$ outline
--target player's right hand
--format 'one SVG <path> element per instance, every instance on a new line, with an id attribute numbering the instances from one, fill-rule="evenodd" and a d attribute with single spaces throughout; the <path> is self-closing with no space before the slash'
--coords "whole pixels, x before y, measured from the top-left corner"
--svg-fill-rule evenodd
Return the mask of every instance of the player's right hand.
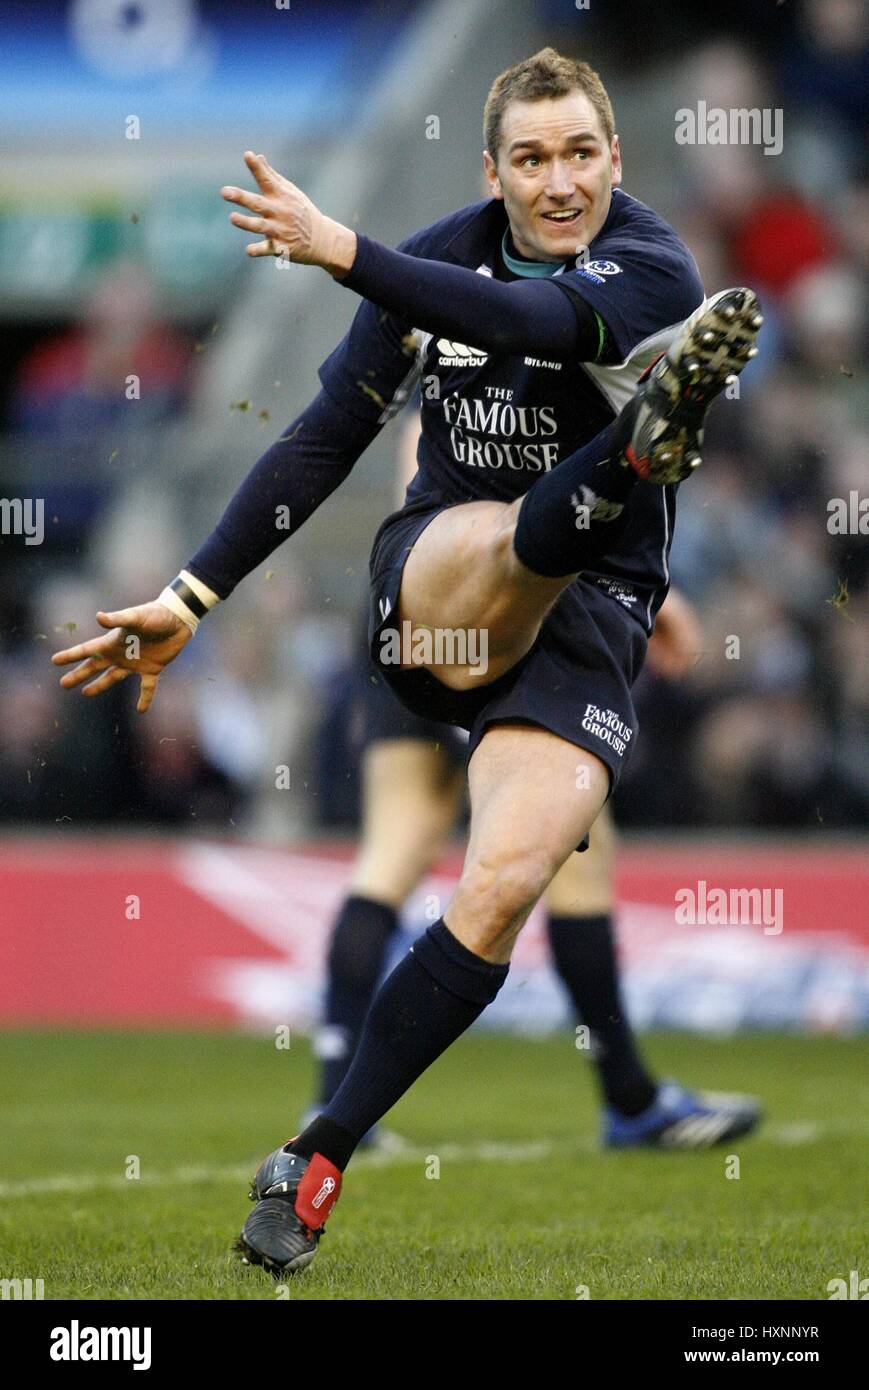
<path id="1" fill-rule="evenodd" d="M 249 244 L 246 249 L 248 255 L 253 257 L 285 255 L 298 264 L 318 265 L 337 278 L 343 278 L 353 265 L 357 249 L 356 233 L 323 214 L 300 188 L 274 170 L 264 156 L 247 151 L 244 158 L 259 187 L 258 193 L 227 185 L 221 189 L 221 197 L 248 211 L 230 213 L 230 221 L 243 230 L 261 235 L 266 239 Z"/>
<path id="2" fill-rule="evenodd" d="M 134 673 L 140 676 L 140 691 L 136 709 L 141 713 L 147 711 L 154 697 L 159 677 L 165 667 L 176 657 L 193 634 L 190 628 L 164 604 L 154 601 L 111 613 L 99 612 L 95 616 L 101 626 L 110 630 L 104 635 L 53 654 L 52 663 L 58 666 L 81 663 L 61 678 L 60 685 L 67 690 L 88 682 L 82 693 L 87 696 L 97 696 Z"/>

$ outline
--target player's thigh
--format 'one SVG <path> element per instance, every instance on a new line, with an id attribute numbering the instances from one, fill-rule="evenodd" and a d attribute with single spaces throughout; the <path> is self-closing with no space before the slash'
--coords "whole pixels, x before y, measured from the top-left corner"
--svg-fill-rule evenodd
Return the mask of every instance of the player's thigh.
<path id="1" fill-rule="evenodd" d="M 546 907 L 550 914 L 558 916 L 595 916 L 609 914 L 613 905 L 613 883 L 617 838 L 609 803 L 605 803 L 595 822 L 588 850 L 570 855 L 547 888 L 545 896 Z"/>
<path id="2" fill-rule="evenodd" d="M 402 901 L 409 894 L 440 852 L 444 840 L 454 827 L 462 802 L 465 777 L 441 745 L 420 739 L 381 740 L 368 746 L 363 761 L 362 788 L 362 840 L 352 880 L 353 889 L 385 901 Z"/>
<path id="3" fill-rule="evenodd" d="M 531 909 L 559 869 L 589 831 L 605 801 L 609 787 L 609 771 L 598 757 L 537 726 L 505 724 L 493 726 L 485 733 L 469 764 L 471 816 L 468 847 L 459 886 L 445 918 L 451 931 L 472 950 L 490 960 L 508 960 L 513 942 Z M 577 764 L 588 768 L 588 778 L 577 778 Z"/>
<path id="4" fill-rule="evenodd" d="M 502 502 L 478 501 L 447 508 L 436 515 L 416 539 L 404 565 L 400 594 L 400 617 L 421 626 L 459 626 L 476 620 L 494 583 L 490 570 L 493 566 L 498 536 L 507 508 Z"/>
<path id="5" fill-rule="evenodd" d="M 464 628 L 487 627 L 495 644 L 510 644 L 510 626 L 536 629 L 547 608 L 555 601 L 570 577 L 554 579 L 532 573 L 519 563 L 512 545 L 519 502 L 474 501 L 442 510 L 418 536 L 404 564 L 399 601 L 399 617 L 419 626 Z"/>

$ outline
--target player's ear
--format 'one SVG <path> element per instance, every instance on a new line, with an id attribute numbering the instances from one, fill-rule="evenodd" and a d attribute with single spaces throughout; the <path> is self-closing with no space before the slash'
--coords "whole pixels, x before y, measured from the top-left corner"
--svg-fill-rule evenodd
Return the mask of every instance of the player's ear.
<path id="1" fill-rule="evenodd" d="M 501 199 L 503 195 L 495 163 L 487 149 L 483 154 L 484 172 L 487 181 L 489 194 L 495 198 Z"/>
<path id="2" fill-rule="evenodd" d="M 617 134 L 614 134 L 611 146 L 612 166 L 612 184 L 615 188 L 620 185 L 622 181 L 622 167 L 619 138 Z"/>

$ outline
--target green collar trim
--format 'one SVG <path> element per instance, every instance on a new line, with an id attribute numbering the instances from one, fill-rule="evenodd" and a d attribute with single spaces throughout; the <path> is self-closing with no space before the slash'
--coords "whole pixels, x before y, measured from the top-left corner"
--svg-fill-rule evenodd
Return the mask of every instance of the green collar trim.
<path id="1" fill-rule="evenodd" d="M 525 260 L 520 260 L 510 254 L 507 248 L 509 229 L 505 229 L 502 241 L 502 254 L 504 262 L 508 269 L 515 274 L 525 278 L 540 278 L 554 276 L 562 267 L 562 263 L 536 262 Z"/>

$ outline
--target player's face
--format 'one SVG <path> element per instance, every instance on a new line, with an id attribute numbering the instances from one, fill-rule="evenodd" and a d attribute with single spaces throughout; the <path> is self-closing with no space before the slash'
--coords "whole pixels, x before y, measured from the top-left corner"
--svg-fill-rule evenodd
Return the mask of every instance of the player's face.
<path id="1" fill-rule="evenodd" d="M 492 195 L 504 201 L 516 249 L 528 258 L 545 261 L 563 261 L 574 257 L 601 229 L 609 210 L 612 187 L 622 182 L 618 136 L 608 145 L 597 113 L 587 96 L 577 91 L 561 98 L 509 103 L 503 115 L 497 164 L 486 151 L 483 159 Z"/>

